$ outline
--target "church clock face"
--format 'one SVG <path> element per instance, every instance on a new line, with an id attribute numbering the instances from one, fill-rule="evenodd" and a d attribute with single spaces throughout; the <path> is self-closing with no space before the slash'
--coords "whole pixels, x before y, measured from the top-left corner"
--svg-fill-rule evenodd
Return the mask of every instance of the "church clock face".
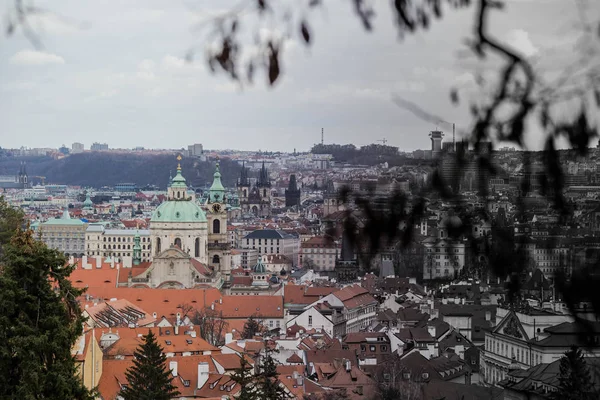
<path id="1" fill-rule="evenodd" d="M 221 210 L 221 205 L 219 204 L 214 204 L 212 207 L 212 211 L 215 213 L 219 213 Z"/>

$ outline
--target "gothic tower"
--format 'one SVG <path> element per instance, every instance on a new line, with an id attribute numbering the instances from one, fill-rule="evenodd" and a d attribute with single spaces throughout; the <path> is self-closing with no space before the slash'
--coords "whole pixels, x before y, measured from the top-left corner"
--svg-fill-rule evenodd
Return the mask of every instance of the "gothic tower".
<path id="1" fill-rule="evenodd" d="M 296 177 L 295 173 L 290 176 L 288 188 L 285 191 L 285 195 L 286 207 L 300 206 L 301 192 L 297 185 Z"/>

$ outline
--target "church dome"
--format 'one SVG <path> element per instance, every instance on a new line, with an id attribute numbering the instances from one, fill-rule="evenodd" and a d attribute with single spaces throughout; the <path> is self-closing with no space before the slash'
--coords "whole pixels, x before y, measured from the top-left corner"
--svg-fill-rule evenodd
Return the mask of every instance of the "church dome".
<path id="1" fill-rule="evenodd" d="M 86 198 L 84 202 L 83 201 L 83 206 L 86 210 L 87 209 L 93 208 L 93 203 L 90 197 L 90 195 L 88 191 L 86 194 Z"/>
<path id="2" fill-rule="evenodd" d="M 187 201 L 166 201 L 159 206 L 152 215 L 151 222 L 207 222 L 206 216 L 203 210 L 193 201 Z"/>
<path id="3" fill-rule="evenodd" d="M 267 270 L 265 266 L 262 262 L 262 257 L 259 256 L 257 264 L 253 267 L 253 272 L 256 273 L 263 273 L 263 274 L 267 272 Z"/>

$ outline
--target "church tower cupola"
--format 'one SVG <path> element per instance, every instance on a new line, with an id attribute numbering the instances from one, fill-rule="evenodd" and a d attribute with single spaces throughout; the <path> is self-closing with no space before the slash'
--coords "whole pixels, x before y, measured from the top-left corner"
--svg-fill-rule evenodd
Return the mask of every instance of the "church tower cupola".
<path id="1" fill-rule="evenodd" d="M 225 189 L 222 184 L 221 180 L 220 165 L 218 160 L 217 160 L 215 173 L 214 174 L 213 182 L 209 190 L 209 194 L 208 201 L 210 203 L 225 203 Z"/>
<path id="2" fill-rule="evenodd" d="M 187 200 L 187 186 L 186 181 L 181 172 L 181 155 L 177 156 L 178 164 L 176 176 L 172 178 L 170 186 L 168 190 L 168 200 Z"/>

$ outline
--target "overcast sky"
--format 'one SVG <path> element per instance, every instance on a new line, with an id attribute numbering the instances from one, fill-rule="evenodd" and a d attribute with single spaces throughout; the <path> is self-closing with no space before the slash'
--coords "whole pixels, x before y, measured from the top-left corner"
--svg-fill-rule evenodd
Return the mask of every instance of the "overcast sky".
<path id="1" fill-rule="evenodd" d="M 466 107 L 456 108 L 449 102 L 449 89 L 454 86 L 469 88 L 473 85 L 472 74 L 478 67 L 458 54 L 472 27 L 473 9 L 459 12 L 450 11 L 427 32 L 399 41 L 387 0 L 377 0 L 375 32 L 365 33 L 353 11 L 350 1 L 328 0 L 326 10 L 312 13 L 309 19 L 315 43 L 308 49 L 294 41 L 287 42 L 283 60 L 284 75 L 275 88 L 268 88 L 262 75 L 257 77 L 255 86 L 241 90 L 224 76 L 211 76 L 201 56 L 190 66 L 182 59 L 191 47 L 202 45 L 204 36 L 195 29 L 197 23 L 235 3 L 227 0 L 145 0 L 109 1 L 53 0 L 34 3 L 55 13 L 35 19 L 32 25 L 38 33 L 44 48 L 37 51 L 21 33 L 0 40 L 0 147 L 56 147 L 82 141 L 88 149 L 92 142 L 106 142 L 111 147 L 179 148 L 198 142 L 211 149 L 272 150 L 306 150 L 320 140 L 321 127 L 325 129 L 325 142 L 364 145 L 386 137 L 389 144 L 408 150 L 429 147 L 428 132 L 436 127 L 395 106 L 390 97 L 395 93 L 462 127 L 468 127 Z M 491 28 L 496 35 L 536 61 L 536 65 L 557 68 L 568 61 L 574 41 L 573 27 L 579 20 L 572 0 L 511 0 L 505 13 L 495 13 Z M 598 20 L 597 1 L 591 1 L 589 16 Z M 9 12 L 13 0 L 0 0 L 4 14 Z"/>

